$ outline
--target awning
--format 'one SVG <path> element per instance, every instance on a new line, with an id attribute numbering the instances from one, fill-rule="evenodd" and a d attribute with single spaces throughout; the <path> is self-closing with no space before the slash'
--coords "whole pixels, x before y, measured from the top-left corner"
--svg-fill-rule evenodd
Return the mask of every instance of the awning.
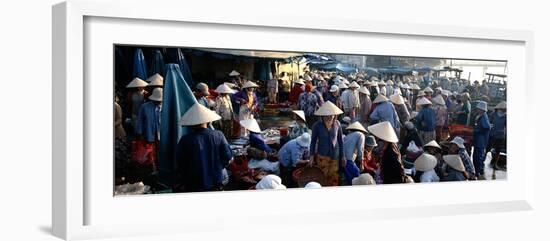
<path id="1" fill-rule="evenodd" d="M 243 50 L 235 50 L 213 49 L 199 49 L 197 50 L 203 51 L 229 55 L 249 57 L 259 58 L 282 59 L 289 59 L 295 57 L 304 55 L 302 53 L 290 52 L 277 52 L 265 51 Z"/>

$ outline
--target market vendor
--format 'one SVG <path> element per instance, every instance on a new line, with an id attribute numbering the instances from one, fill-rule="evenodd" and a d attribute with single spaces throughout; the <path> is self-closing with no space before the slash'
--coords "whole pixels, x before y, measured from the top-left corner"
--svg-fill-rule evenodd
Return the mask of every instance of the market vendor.
<path id="1" fill-rule="evenodd" d="M 300 94 L 298 100 L 298 109 L 302 110 L 304 113 L 306 117 L 308 125 L 312 125 L 314 122 L 315 118 L 314 114 L 315 112 L 319 107 L 318 97 L 317 95 L 313 93 L 313 86 L 309 83 L 308 82 L 305 86 L 305 91 Z"/>
<path id="2" fill-rule="evenodd" d="M 310 165 L 314 165 L 320 168 L 323 172 L 326 178 L 328 186 L 337 186 L 339 182 L 339 167 L 344 167 L 347 162 L 343 152 L 343 133 L 339 122 L 336 117 L 344 112 L 331 102 L 325 102 L 315 113 L 316 116 L 320 116 L 321 119 L 312 126 L 312 138 L 310 148 Z"/>
<path id="3" fill-rule="evenodd" d="M 299 80 L 293 81 L 294 85 L 292 88 L 288 99 L 291 104 L 295 105 L 298 103 L 299 97 L 300 94 L 305 91 L 304 87 L 305 83 L 303 80 L 303 79 L 300 78 Z"/>
<path id="4" fill-rule="evenodd" d="M 462 161 L 459 155 L 444 155 L 443 159 L 445 163 L 442 169 L 443 169 L 443 173 L 441 177 L 441 181 L 463 181 L 467 180 L 466 171 Z"/>
<path id="5" fill-rule="evenodd" d="M 179 189 L 186 191 L 210 191 L 223 189 L 223 178 L 222 171 L 233 157 L 231 149 L 226 139 L 221 131 L 215 130 L 208 128 L 208 124 L 214 121 L 221 119 L 219 115 L 200 104 L 196 103 L 183 115 L 180 121 L 182 125 L 191 127 L 191 132 L 181 137 L 178 143 L 176 156 L 178 183 L 183 186 Z"/>
<path id="6" fill-rule="evenodd" d="M 360 168 L 357 166 L 360 166 L 363 159 L 363 155 L 365 143 L 365 135 L 367 131 L 362 124 L 356 121 L 351 124 L 346 128 L 350 133 L 345 136 L 343 144 L 344 144 L 344 154 L 347 161 L 346 164 L 342 170 L 347 184 L 350 185 L 353 178 L 357 177 L 360 173 Z"/>
<path id="7" fill-rule="evenodd" d="M 450 144 L 448 151 L 448 154 L 455 155 L 459 155 L 459 156 L 462 161 L 465 168 L 465 172 L 464 175 L 467 179 L 474 180 L 476 179 L 475 172 L 472 161 L 469 154 L 468 153 L 464 144 L 464 139 L 458 136 L 457 136 L 450 142 L 451 146 Z"/>
<path id="8" fill-rule="evenodd" d="M 492 168 L 495 169 L 495 165 L 497 164 L 500 157 L 500 152 L 506 149 L 506 127 L 507 123 L 506 108 L 506 102 L 502 101 L 494 108 L 495 110 L 490 117 L 490 122 L 494 128 L 491 128 L 489 141 L 488 150 L 494 148 L 495 154 L 492 158 L 491 163 Z"/>
<path id="9" fill-rule="evenodd" d="M 363 173 L 368 173 L 370 174 L 374 177 L 378 176 L 379 178 L 379 161 L 378 156 L 374 154 L 374 149 L 379 145 L 377 145 L 375 137 L 371 135 L 368 135 L 365 140 L 365 147 L 362 161 L 361 165 L 359 165 L 360 172 Z"/>
<path id="10" fill-rule="evenodd" d="M 359 94 L 359 101 L 360 105 L 357 114 L 357 119 L 360 123 L 364 125 L 368 124 L 368 114 L 370 113 L 371 105 L 372 107 L 372 102 L 370 98 L 370 92 L 366 86 L 363 86 L 358 90 Z"/>
<path id="11" fill-rule="evenodd" d="M 491 125 L 487 113 L 487 103 L 479 100 L 473 113 L 475 117 L 475 121 L 473 135 L 473 145 L 474 149 L 473 154 L 473 159 L 476 175 L 479 178 L 483 178 L 484 172 L 484 163 L 486 155 L 486 149 L 488 144 L 489 138 L 489 133 L 491 129 Z"/>
<path id="12" fill-rule="evenodd" d="M 135 133 L 139 138 L 141 138 L 147 142 L 155 144 L 155 149 L 157 148 L 160 137 L 161 112 L 162 108 L 163 92 L 163 88 L 155 88 L 152 95 L 149 97 L 149 101 L 142 105 L 139 111 L 137 119 L 137 123 Z"/>
<path id="13" fill-rule="evenodd" d="M 236 85 L 236 86 L 241 87 L 242 85 L 242 81 L 241 74 L 235 70 L 233 70 L 228 74 L 230 82 Z"/>
<path id="14" fill-rule="evenodd" d="M 303 134 L 311 131 L 308 127 L 306 123 L 307 121 L 304 111 L 300 110 L 292 110 L 294 122 L 290 125 L 289 136 L 290 139 L 294 139 L 302 135 Z"/>
<path id="15" fill-rule="evenodd" d="M 415 118 L 416 123 L 419 134 L 423 144 L 425 144 L 433 140 L 436 140 L 436 135 L 435 131 L 436 125 L 436 114 L 432 107 L 431 109 L 432 102 L 424 97 L 418 100 L 417 105 L 421 106 L 420 110 Z"/>
<path id="16" fill-rule="evenodd" d="M 355 122 L 356 118 L 357 111 L 360 105 L 359 100 L 358 88 L 360 88 L 360 86 L 354 81 L 348 86 L 350 87 L 343 92 L 341 97 L 344 109 L 344 114 L 350 117 Z"/>
<path id="17" fill-rule="evenodd" d="M 249 137 L 249 141 L 250 147 L 252 147 L 264 152 L 268 154 L 273 152 L 273 148 L 272 150 L 266 143 L 264 139 L 261 134 L 261 130 L 256 120 L 254 119 L 249 119 L 245 120 L 241 120 L 240 123 L 243 128 L 250 132 Z"/>
<path id="18" fill-rule="evenodd" d="M 457 117 L 456 123 L 460 125 L 469 125 L 470 121 L 471 104 L 470 103 L 470 96 L 468 92 L 466 92 L 462 94 L 461 99 L 462 108 L 454 113 L 457 115 L 456 119 Z"/>
<path id="19" fill-rule="evenodd" d="M 396 131 L 400 128 L 399 118 L 396 111 L 394 106 L 390 103 L 388 98 L 383 95 L 378 95 L 373 102 L 376 106 L 372 112 L 369 117 L 371 123 L 377 123 L 386 121 L 389 122 L 394 130 Z"/>
<path id="20" fill-rule="evenodd" d="M 414 163 L 415 168 L 416 172 L 414 178 L 415 182 L 421 182 L 419 183 L 430 182 L 439 182 L 440 179 L 435 170 L 438 164 L 438 161 L 436 157 L 428 153 L 424 153 L 417 158 Z"/>
<path id="21" fill-rule="evenodd" d="M 380 176 L 383 184 L 400 183 L 407 183 L 413 181 L 405 173 L 404 168 L 401 162 L 401 157 L 397 146 L 398 138 L 390 123 L 386 121 L 369 126 L 367 130 L 379 140 L 381 144 L 380 149 L 380 161 L 381 159 Z"/>
<path id="22" fill-rule="evenodd" d="M 218 95 L 215 101 L 215 110 L 217 114 L 221 116 L 220 125 L 222 131 L 227 138 L 233 136 L 233 120 L 235 119 L 235 115 L 233 109 L 230 97 L 229 95 L 234 93 L 235 91 L 225 84 L 221 84 L 215 90 Z"/>
<path id="23" fill-rule="evenodd" d="M 400 95 L 402 94 L 396 93 L 398 94 L 391 95 L 390 98 L 391 103 L 393 104 L 397 114 L 400 124 L 399 122 L 399 127 L 397 132 L 396 132 L 399 136 L 403 136 L 401 134 L 402 129 L 401 126 L 403 126 L 410 118 L 410 114 L 405 103 L 405 99 Z"/>
<path id="24" fill-rule="evenodd" d="M 292 183 L 292 173 L 298 165 L 309 163 L 309 151 L 311 140 L 311 135 L 306 132 L 299 137 L 295 139 L 291 140 L 282 146 L 278 153 L 278 160 L 280 164 L 281 176 L 286 183 Z"/>
<path id="25" fill-rule="evenodd" d="M 198 103 L 199 103 L 208 108 L 210 108 L 210 106 L 209 101 L 207 97 L 210 95 L 209 88 L 207 84 L 200 82 L 202 83 L 197 84 L 196 88 L 196 92 L 195 95 L 197 99 Z"/>
<path id="26" fill-rule="evenodd" d="M 243 86 L 241 91 L 233 95 L 234 102 L 238 105 L 238 114 L 239 120 L 246 120 L 254 118 L 253 114 L 258 104 L 258 99 L 254 91 L 254 89 L 260 87 L 251 81 L 247 81 Z M 243 128 L 241 128 L 241 136 L 246 136 L 246 130 Z"/>
<path id="27" fill-rule="evenodd" d="M 129 109 L 129 116 L 131 116 L 131 120 L 132 128 L 136 128 L 138 114 L 142 104 L 144 103 L 146 93 L 145 88 L 148 84 L 148 83 L 141 79 L 136 76 L 126 87 L 129 91 L 127 97 L 126 103 L 129 103 L 128 107 Z"/>

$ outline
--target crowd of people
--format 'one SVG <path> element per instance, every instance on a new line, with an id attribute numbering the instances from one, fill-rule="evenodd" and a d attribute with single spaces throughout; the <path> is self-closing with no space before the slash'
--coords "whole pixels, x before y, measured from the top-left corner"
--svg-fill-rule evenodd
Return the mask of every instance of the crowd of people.
<path id="1" fill-rule="evenodd" d="M 477 180 L 485 178 L 485 159 L 488 152 L 493 150 L 491 166 L 499 159 L 499 154 L 506 148 L 506 105 L 504 101 L 490 109 L 487 84 L 456 79 L 426 79 L 416 75 L 401 76 L 394 78 L 381 78 L 360 72 L 349 74 L 316 70 L 308 71 L 292 82 L 292 86 L 285 85 L 284 74 L 273 73 L 273 79 L 263 82 L 247 80 L 236 70 L 227 74 L 227 80 L 213 89 L 203 82 L 193 87 L 197 102 L 181 118 L 180 124 L 192 128 L 192 132 L 180 138 L 177 148 L 176 163 L 177 183 L 172 187 L 174 192 L 259 189 L 283 189 L 291 187 L 319 188 L 325 186 L 362 185 L 426 182 Z M 160 138 L 163 77 L 157 74 L 146 80 L 136 78 L 126 86 L 128 93 L 125 110 L 115 101 L 115 147 L 121 163 L 137 156 L 130 147 L 124 126 L 125 121 L 131 128 L 132 139 L 139 140 L 153 150 L 151 157 L 140 163 L 150 167 L 144 175 L 150 177 L 156 174 L 155 164 Z M 260 127 L 262 110 L 267 104 L 285 103 L 290 107 L 293 118 L 287 133 L 280 133 L 280 141 L 275 145 L 267 144 Z M 297 171 L 319 171 L 319 177 L 305 182 L 296 178 Z M 246 147 L 242 153 L 236 153 L 227 140 L 238 138 L 246 140 Z M 449 128 L 454 125 L 473 129 L 471 136 L 452 135 Z M 128 113 L 124 121 L 122 113 Z"/>

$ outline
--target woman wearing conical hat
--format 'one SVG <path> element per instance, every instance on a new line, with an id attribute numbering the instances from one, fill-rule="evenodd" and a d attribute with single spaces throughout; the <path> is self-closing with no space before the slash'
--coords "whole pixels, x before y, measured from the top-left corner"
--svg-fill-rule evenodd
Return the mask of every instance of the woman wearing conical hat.
<path id="1" fill-rule="evenodd" d="M 343 171 L 347 184 L 350 185 L 353 178 L 357 177 L 360 173 L 360 169 L 359 167 L 362 163 L 364 151 L 365 143 L 365 134 L 367 134 L 367 131 L 360 122 L 357 121 L 350 124 L 346 129 L 351 132 L 347 134 L 344 139 L 344 154 L 347 161 Z"/>
<path id="2" fill-rule="evenodd" d="M 447 138 L 444 134 L 444 129 L 445 131 L 448 127 L 448 113 L 446 104 L 444 99 L 442 95 L 438 95 L 433 98 L 432 97 L 432 102 L 434 105 L 434 111 L 436 114 L 436 140 L 439 141 L 444 140 Z"/>
<path id="3" fill-rule="evenodd" d="M 386 96 L 382 95 L 378 95 L 372 103 L 376 105 L 369 117 L 370 123 L 377 123 L 386 121 L 390 123 L 396 132 L 396 134 L 400 127 L 400 123 L 399 118 L 395 109 L 395 108 Z"/>
<path id="4" fill-rule="evenodd" d="M 137 120 L 137 116 L 141 106 L 144 103 L 146 94 L 145 88 L 147 87 L 148 83 L 141 79 L 136 77 L 125 87 L 128 89 L 128 93 L 126 101 L 129 105 L 128 108 L 129 112 L 129 116 L 131 116 L 132 123 L 132 127 L 136 129 Z"/>
<path id="5" fill-rule="evenodd" d="M 432 107 L 431 109 L 432 102 L 426 98 L 422 98 L 418 100 L 417 105 L 421 106 L 421 109 L 415 119 L 418 131 L 423 144 L 425 144 L 433 140 L 436 140 L 436 135 L 435 131 L 436 125 L 436 114 Z"/>
<path id="6" fill-rule="evenodd" d="M 397 144 L 398 142 L 398 138 L 393 128 L 389 122 L 385 121 L 370 126 L 366 129 L 379 140 L 379 150 L 381 163 L 380 172 L 380 176 L 384 184 L 401 183 L 405 183 L 410 182 L 404 171 L 404 168 L 401 162 L 401 156 L 398 150 Z"/>
<path id="7" fill-rule="evenodd" d="M 178 142 L 176 156 L 177 168 L 176 173 L 178 178 L 177 183 L 181 185 L 182 191 L 190 192 L 197 191 L 211 191 L 223 189 L 223 170 L 228 164 L 233 157 L 231 149 L 226 139 L 221 131 L 215 130 L 208 128 L 208 124 L 222 118 L 219 115 L 200 104 L 196 103 L 181 117 L 180 121 L 181 125 L 191 127 L 191 132 L 181 137 L 180 141 Z"/>
<path id="8" fill-rule="evenodd" d="M 327 101 L 314 113 L 321 118 L 312 125 L 312 133 L 310 149 L 310 161 L 309 165 L 314 165 L 320 168 L 323 172 L 326 178 L 328 186 L 337 186 L 339 182 L 339 169 L 345 167 L 347 161 L 344 155 L 343 138 L 342 129 L 339 122 L 336 117 L 344 112 L 331 102 Z"/>
<path id="9" fill-rule="evenodd" d="M 445 155 L 444 157 L 443 155 L 444 164 L 442 168 L 442 172 L 441 181 L 466 181 L 467 179 L 467 173 L 462 161 L 459 155 Z"/>
<path id="10" fill-rule="evenodd" d="M 362 86 L 358 91 L 359 92 L 359 96 L 360 108 L 359 106 L 357 117 L 358 117 L 358 121 L 363 124 L 366 125 L 368 124 L 368 115 L 370 112 L 372 104 L 372 102 L 370 98 L 370 92 L 366 86 Z"/>
<path id="11" fill-rule="evenodd" d="M 428 153 L 424 153 L 417 158 L 414 163 L 416 172 L 414 179 L 415 179 L 415 182 L 439 182 L 440 179 L 435 170 L 438 164 L 438 161 L 436 157 Z"/>
<path id="12" fill-rule="evenodd" d="M 235 91 L 225 84 L 221 84 L 215 90 L 218 95 L 215 101 L 215 110 L 217 114 L 221 116 L 220 125 L 222 131 L 227 138 L 233 136 L 233 121 L 235 118 L 235 116 L 230 97 Z"/>
<path id="13" fill-rule="evenodd" d="M 242 90 L 232 96 L 234 101 L 238 106 L 238 112 L 239 120 L 245 120 L 254 118 L 254 113 L 258 105 L 258 98 L 254 90 L 260 86 L 251 81 L 247 81 L 242 87 Z M 242 127 L 240 132 L 241 136 L 246 136 L 246 130 Z"/>

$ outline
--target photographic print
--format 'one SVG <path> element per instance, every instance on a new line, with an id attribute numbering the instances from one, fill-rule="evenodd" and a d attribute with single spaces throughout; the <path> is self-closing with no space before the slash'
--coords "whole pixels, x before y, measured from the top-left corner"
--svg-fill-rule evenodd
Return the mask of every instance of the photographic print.
<path id="1" fill-rule="evenodd" d="M 464 182 L 506 179 L 506 127 L 507 60 L 496 60 L 395 56 L 275 51 L 115 44 L 113 48 L 114 68 L 114 195 L 196 192 L 302 188 L 319 188 L 343 186 L 404 184 L 438 182 Z"/>

